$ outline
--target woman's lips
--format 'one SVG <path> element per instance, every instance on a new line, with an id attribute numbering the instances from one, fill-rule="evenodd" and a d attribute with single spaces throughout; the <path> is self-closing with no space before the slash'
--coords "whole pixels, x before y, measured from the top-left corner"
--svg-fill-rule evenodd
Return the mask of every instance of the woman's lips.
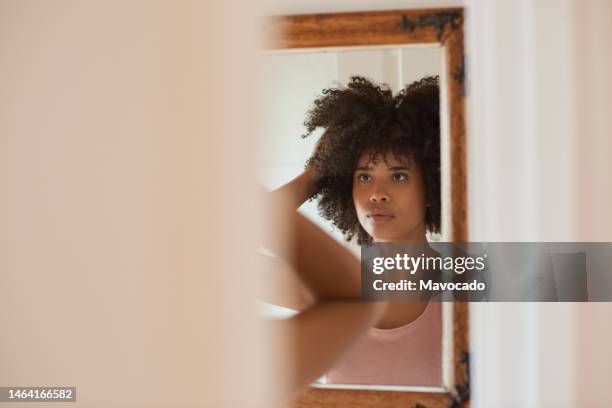
<path id="1" fill-rule="evenodd" d="M 389 221 L 394 218 L 392 215 L 388 214 L 371 214 L 367 216 L 374 222 L 377 223 L 384 223 Z"/>

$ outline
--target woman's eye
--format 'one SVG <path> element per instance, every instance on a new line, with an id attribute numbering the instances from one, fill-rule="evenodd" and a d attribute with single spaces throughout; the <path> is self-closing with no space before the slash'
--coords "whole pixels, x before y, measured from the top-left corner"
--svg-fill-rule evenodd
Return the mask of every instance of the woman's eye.
<path id="1" fill-rule="evenodd" d="M 400 173 L 394 173 L 392 177 L 393 181 L 404 181 L 408 178 L 406 174 Z"/>
<path id="2" fill-rule="evenodd" d="M 362 175 L 358 175 L 358 180 L 361 182 L 367 182 L 371 180 L 371 176 L 367 174 L 360 174 Z"/>

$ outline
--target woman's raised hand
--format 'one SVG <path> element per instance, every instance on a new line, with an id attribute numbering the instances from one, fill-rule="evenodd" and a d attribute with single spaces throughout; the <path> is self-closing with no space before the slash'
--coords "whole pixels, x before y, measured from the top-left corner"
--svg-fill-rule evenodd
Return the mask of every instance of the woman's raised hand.
<path id="1" fill-rule="evenodd" d="M 299 207 L 309 198 L 315 193 L 316 166 L 311 159 L 315 156 L 321 139 L 320 139 L 315 143 L 306 167 L 302 173 L 286 184 L 275 190 L 271 193 L 277 201 L 282 201 L 288 204 L 295 209 Z"/>
<path id="2" fill-rule="evenodd" d="M 310 191 L 309 197 L 314 193 L 316 176 L 317 171 L 316 164 L 313 160 L 316 154 L 321 141 L 320 137 L 315 143 L 312 150 L 309 158 L 307 162 L 308 163 L 303 173 L 305 177 L 305 181 L 308 185 L 308 191 Z"/>

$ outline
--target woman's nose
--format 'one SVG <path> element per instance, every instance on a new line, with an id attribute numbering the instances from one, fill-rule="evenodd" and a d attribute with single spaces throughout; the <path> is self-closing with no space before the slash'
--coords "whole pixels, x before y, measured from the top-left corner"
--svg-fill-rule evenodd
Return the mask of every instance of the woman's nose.
<path id="1" fill-rule="evenodd" d="M 388 202 L 389 200 L 389 196 L 383 192 L 374 192 L 370 197 L 370 202 L 373 203 L 377 203 Z"/>

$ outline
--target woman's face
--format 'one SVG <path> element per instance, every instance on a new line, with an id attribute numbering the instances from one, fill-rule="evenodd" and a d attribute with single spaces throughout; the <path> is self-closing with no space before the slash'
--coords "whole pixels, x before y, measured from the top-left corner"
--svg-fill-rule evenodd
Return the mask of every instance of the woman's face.
<path id="1" fill-rule="evenodd" d="M 425 240 L 425 190 L 423 178 L 414 161 L 406 155 L 398 160 L 393 153 L 377 156 L 375 161 L 370 161 L 370 152 L 365 151 L 361 156 L 353 176 L 353 199 L 360 224 L 376 242 L 420 242 Z"/>

